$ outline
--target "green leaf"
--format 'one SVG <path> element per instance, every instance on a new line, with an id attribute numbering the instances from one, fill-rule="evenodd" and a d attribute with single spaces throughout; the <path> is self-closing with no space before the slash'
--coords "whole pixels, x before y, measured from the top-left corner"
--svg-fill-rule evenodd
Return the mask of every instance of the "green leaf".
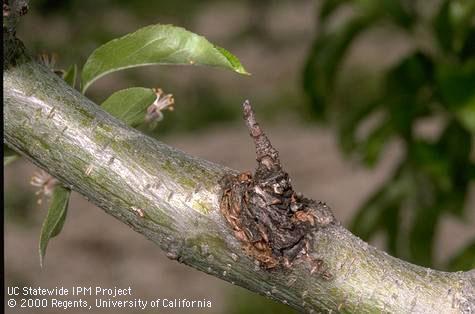
<path id="1" fill-rule="evenodd" d="M 63 78 L 68 84 L 69 85 L 74 88 L 75 86 L 77 74 L 77 65 L 75 64 L 73 65 L 71 65 L 69 69 L 64 73 Z"/>
<path id="2" fill-rule="evenodd" d="M 472 161 L 469 165 L 468 169 L 467 174 L 470 180 L 475 180 L 475 163 L 473 162 Z"/>
<path id="3" fill-rule="evenodd" d="M 42 268 L 44 263 L 44 259 L 46 252 L 47 246 L 50 239 L 58 235 L 63 227 L 66 215 L 70 196 L 70 190 L 62 186 L 56 186 L 53 192 L 51 203 L 46 217 L 43 223 L 41 231 L 39 246 L 40 264 Z"/>
<path id="4" fill-rule="evenodd" d="M 221 66 L 229 69 L 241 74 L 247 75 L 251 75 L 244 68 L 237 57 L 228 51 L 224 48 L 214 45 L 212 46 L 223 55 L 227 60 L 230 63 L 231 67 L 230 68 L 227 64 L 223 65 L 219 65 L 221 64 L 216 65 L 212 63 L 208 65 L 216 66 Z M 202 63 L 207 65 L 209 64 L 204 63 Z"/>
<path id="5" fill-rule="evenodd" d="M 409 247 L 412 261 L 421 266 L 432 267 L 433 244 L 434 236 L 438 221 L 441 217 L 440 213 L 443 209 L 438 205 L 423 208 L 419 207 L 415 213 L 415 218 L 411 227 L 409 238 Z"/>
<path id="6" fill-rule="evenodd" d="M 436 78 L 441 95 L 448 105 L 449 109 L 457 108 L 458 106 L 462 106 L 472 101 L 475 96 L 475 89 L 473 88 L 475 85 L 475 60 L 464 64 L 448 63 L 439 63 L 436 70 Z"/>
<path id="7" fill-rule="evenodd" d="M 441 48 L 445 53 L 451 50 L 453 41 L 453 29 L 452 24 L 450 18 L 450 0 L 445 0 L 440 7 L 439 11 L 436 16 L 434 22 L 434 29 L 438 43 Z"/>
<path id="8" fill-rule="evenodd" d="M 461 1 L 445 0 L 440 7 L 439 11 L 435 17 L 434 24 L 435 33 L 442 51 L 448 54 L 455 54 L 463 59 L 465 59 L 467 47 L 468 48 L 473 51 L 473 31 L 475 30 L 473 22 L 473 18 L 475 15 L 475 1 Z"/>
<path id="9" fill-rule="evenodd" d="M 366 138 L 360 143 L 359 147 L 364 158 L 364 161 L 367 166 L 372 167 L 376 165 L 379 160 L 381 154 L 392 136 L 394 131 L 390 122 L 386 119 L 381 122 L 381 124 L 374 128 Z"/>
<path id="10" fill-rule="evenodd" d="M 311 100 L 313 109 L 317 116 L 322 116 L 326 111 L 326 99 L 331 93 L 333 89 L 338 69 L 349 47 L 355 38 L 367 28 L 372 20 L 372 17 L 362 16 L 357 16 L 334 32 L 325 34 L 317 37 L 312 47 L 304 69 L 303 78 L 303 83 L 304 89 L 307 95 Z"/>
<path id="11" fill-rule="evenodd" d="M 391 91 L 393 95 L 401 94 L 404 95 L 411 95 L 415 93 L 420 89 L 426 86 L 432 81 L 434 62 L 430 57 L 422 52 L 417 51 L 412 54 L 407 56 L 401 60 L 393 67 L 390 70 L 387 74 L 386 81 L 386 88 Z"/>
<path id="12" fill-rule="evenodd" d="M 359 125 L 365 121 L 367 117 L 374 113 L 377 108 L 383 104 L 384 101 L 378 100 L 376 101 L 367 101 L 363 103 L 359 104 L 355 104 L 351 106 L 351 110 L 347 110 L 344 115 L 340 115 L 341 123 L 340 121 L 339 136 L 340 144 L 342 148 L 344 153 L 348 153 L 359 147 L 356 137 L 357 130 Z"/>
<path id="13" fill-rule="evenodd" d="M 8 165 L 21 157 L 21 156 L 4 144 L 3 146 L 4 156 L 4 167 Z"/>
<path id="14" fill-rule="evenodd" d="M 395 172 L 392 177 L 367 199 L 363 205 L 358 210 L 356 215 L 351 223 L 350 230 L 360 237 L 364 240 L 370 239 L 378 230 L 386 228 L 389 230 L 392 228 L 388 227 L 387 216 L 394 217 L 398 215 L 398 209 L 401 205 L 407 187 L 407 183 L 404 174 L 404 167 L 402 164 Z M 399 229 L 399 220 L 395 219 L 393 222 L 394 226 L 393 228 Z"/>
<path id="15" fill-rule="evenodd" d="M 322 22 L 326 20 L 329 16 L 343 4 L 349 1 L 347 0 L 325 0 L 322 4 L 320 10 L 319 15 Z"/>
<path id="16" fill-rule="evenodd" d="M 444 63 L 437 66 L 436 80 L 440 94 L 446 108 L 453 113 L 464 126 L 473 133 L 475 133 L 475 60 L 461 64 Z"/>
<path id="17" fill-rule="evenodd" d="M 82 92 L 84 93 L 93 82 L 106 74 L 123 69 L 148 65 L 167 64 L 200 64 L 226 68 L 241 74 L 248 74 L 237 58 L 225 49 L 213 45 L 204 37 L 188 31 L 183 28 L 170 25 L 162 25 L 158 24 L 145 27 L 107 43 L 95 50 L 88 59 L 82 71 Z"/>
<path id="18" fill-rule="evenodd" d="M 449 180 L 451 189 L 442 194 L 438 192 L 444 204 L 442 205 L 445 210 L 462 217 L 468 207 L 463 205 L 467 198 L 471 179 L 471 155 L 473 144 L 473 135 L 456 120 L 452 120 L 446 127 L 436 144 L 437 146 L 437 151 L 433 153 L 433 158 L 438 160 L 447 162 L 449 167 L 445 180 Z"/>
<path id="19" fill-rule="evenodd" d="M 445 192 L 449 191 L 453 188 L 451 180 L 451 174 L 453 171 L 450 167 L 450 163 L 447 157 L 447 152 L 440 149 L 434 144 L 424 140 L 415 140 L 412 145 L 410 157 L 415 166 L 431 180 L 441 191 Z M 458 145 L 461 143 L 459 142 L 452 144 Z"/>
<path id="20" fill-rule="evenodd" d="M 386 210 L 394 208 L 399 201 L 399 198 L 395 195 L 394 190 L 395 183 L 389 182 L 382 187 L 369 198 L 366 201 L 358 210 L 356 215 L 351 223 L 350 230 L 367 242 L 376 232 L 384 227 L 383 222 Z"/>
<path id="21" fill-rule="evenodd" d="M 470 243 L 456 254 L 456 255 L 452 257 L 448 264 L 448 271 L 468 271 L 475 268 L 475 239 L 473 239 L 471 243 Z"/>
<path id="22" fill-rule="evenodd" d="M 383 13 L 387 15 L 390 19 L 398 25 L 406 29 L 410 29 L 414 23 L 415 18 L 414 9 L 414 5 L 410 1 L 405 3 L 400 0 L 372 0 L 379 5 Z"/>
<path id="23" fill-rule="evenodd" d="M 462 125 L 463 124 L 468 130 L 474 134 L 475 134 L 475 96 L 471 101 L 464 106 L 457 110 L 456 115 L 456 116 Z"/>
<path id="24" fill-rule="evenodd" d="M 132 127 L 135 127 L 144 122 L 144 118 L 148 107 L 156 100 L 156 94 L 151 88 L 134 87 L 115 92 L 101 104 L 102 108 L 115 117 L 123 121 L 128 125 Z"/>
<path id="25" fill-rule="evenodd" d="M 381 222 L 384 212 L 384 206 L 386 206 L 386 193 L 387 188 L 383 187 L 370 198 L 366 201 L 364 205 L 359 208 L 356 215 L 353 219 L 351 223 L 350 229 L 352 232 L 366 241 L 368 240 L 382 227 Z"/>
<path id="26" fill-rule="evenodd" d="M 412 54 L 404 58 L 387 72 L 385 80 L 385 91 L 382 98 L 386 107 L 389 111 L 390 120 L 395 132 L 407 140 L 412 137 L 413 130 L 413 123 L 417 118 L 431 114 L 429 106 L 433 87 L 432 85 L 433 77 L 433 61 L 424 53 L 417 51 Z"/>
<path id="27" fill-rule="evenodd" d="M 382 222 L 385 226 L 386 236 L 386 240 L 388 253 L 394 256 L 398 256 L 398 243 L 400 231 L 401 218 L 400 215 L 400 205 L 400 203 L 392 204 L 386 208 L 385 208 L 383 217 L 382 218 Z"/>
<path id="28" fill-rule="evenodd" d="M 472 26 L 471 28 L 466 31 L 467 32 L 466 37 L 460 49 L 460 58 L 465 61 L 470 59 L 474 57 L 475 55 L 475 26 Z"/>

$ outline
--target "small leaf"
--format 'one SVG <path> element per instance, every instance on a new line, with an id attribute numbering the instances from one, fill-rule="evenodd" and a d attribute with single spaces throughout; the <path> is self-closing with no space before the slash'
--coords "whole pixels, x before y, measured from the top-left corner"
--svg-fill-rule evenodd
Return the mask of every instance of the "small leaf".
<path id="1" fill-rule="evenodd" d="M 75 64 L 73 65 L 71 65 L 68 70 L 64 73 L 63 78 L 68 84 L 69 85 L 74 88 L 75 86 L 76 79 L 77 75 L 77 65 Z"/>
<path id="2" fill-rule="evenodd" d="M 4 156 L 4 167 L 8 165 L 21 157 L 21 156 L 4 144 L 3 146 Z"/>
<path id="3" fill-rule="evenodd" d="M 183 28 L 170 25 L 162 25 L 158 24 L 145 27 L 122 37 L 111 41 L 96 49 L 89 57 L 83 69 L 82 76 L 82 92 L 84 93 L 93 82 L 106 74 L 123 69 L 148 65 L 167 64 L 197 64 L 214 66 L 226 68 L 241 74 L 248 74 L 237 58 L 226 50 L 212 44 L 204 37 L 188 31 Z"/>
<path id="4" fill-rule="evenodd" d="M 148 107 L 156 100 L 156 94 L 151 88 L 134 87 L 115 92 L 100 105 L 109 113 L 115 117 L 123 121 L 128 125 L 132 127 L 135 127 L 144 122 L 144 118 Z"/>
<path id="5" fill-rule="evenodd" d="M 40 264 L 42 268 L 43 265 L 47 246 L 50 239 L 58 235 L 63 227 L 66 215 L 71 191 L 63 186 L 58 186 L 54 189 L 53 193 L 50 206 L 42 227 L 41 232 L 39 246 Z"/>

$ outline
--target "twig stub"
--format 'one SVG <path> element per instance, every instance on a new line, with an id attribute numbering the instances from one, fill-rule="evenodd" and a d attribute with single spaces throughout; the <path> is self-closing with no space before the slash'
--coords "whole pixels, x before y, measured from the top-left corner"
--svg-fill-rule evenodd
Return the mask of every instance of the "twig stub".
<path id="1" fill-rule="evenodd" d="M 283 170 L 279 159 L 279 155 L 256 121 L 255 116 L 249 101 L 245 101 L 243 105 L 245 120 L 255 144 L 258 165 L 254 175 L 248 172 L 236 176 L 228 175 L 221 180 L 223 191 L 220 207 L 222 213 L 234 231 L 235 235 L 241 242 L 246 253 L 256 259 L 265 269 L 270 269 L 280 266 L 289 267 L 295 259 L 301 256 L 308 256 L 308 249 L 312 240 L 312 231 L 335 222 L 333 214 L 324 204 L 300 196 L 292 188 L 288 174 Z"/>

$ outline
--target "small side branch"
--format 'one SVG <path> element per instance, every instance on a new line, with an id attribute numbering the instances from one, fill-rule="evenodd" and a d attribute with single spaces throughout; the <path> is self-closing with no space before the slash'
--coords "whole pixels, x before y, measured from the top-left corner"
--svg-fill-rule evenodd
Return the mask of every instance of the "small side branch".
<path id="1" fill-rule="evenodd" d="M 246 100 L 243 104 L 244 119 L 246 124 L 255 143 L 257 160 L 259 163 L 263 163 L 269 170 L 273 167 L 280 167 L 279 155 L 277 150 L 273 147 L 270 141 L 262 130 L 260 126 L 256 121 L 255 114 L 249 100 Z"/>

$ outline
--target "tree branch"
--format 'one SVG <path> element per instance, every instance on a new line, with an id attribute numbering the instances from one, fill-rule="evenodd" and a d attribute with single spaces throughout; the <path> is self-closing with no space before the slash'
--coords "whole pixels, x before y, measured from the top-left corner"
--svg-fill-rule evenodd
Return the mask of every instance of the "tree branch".
<path id="1" fill-rule="evenodd" d="M 301 259 L 287 267 L 268 269 L 257 266 L 255 258 L 247 255 L 219 209 L 220 200 L 223 192 L 218 182 L 226 175 L 236 175 L 236 172 L 223 166 L 190 156 L 130 128 L 105 112 L 98 106 L 69 86 L 50 71 L 30 58 L 20 48 L 15 55 L 14 62 L 4 65 L 4 142 L 11 147 L 107 212 L 157 244 L 171 258 L 217 277 L 287 304 L 300 311 L 313 312 L 333 311 L 351 313 L 381 312 L 404 313 L 473 313 L 475 309 L 475 272 L 446 273 L 416 266 L 390 256 L 366 244 L 337 223 L 311 230 L 312 241 L 307 250 L 309 260 Z"/>

